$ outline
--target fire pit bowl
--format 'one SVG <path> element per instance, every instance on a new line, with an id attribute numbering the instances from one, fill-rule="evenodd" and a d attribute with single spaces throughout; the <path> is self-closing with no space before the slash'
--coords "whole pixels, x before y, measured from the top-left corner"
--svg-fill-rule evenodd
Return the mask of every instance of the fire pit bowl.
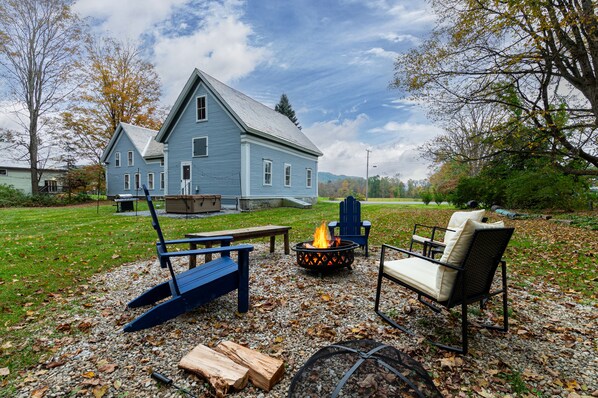
<path id="1" fill-rule="evenodd" d="M 332 270 L 344 267 L 350 269 L 354 259 L 354 251 L 359 245 L 352 241 L 342 240 L 328 248 L 316 248 L 312 246 L 310 241 L 300 242 L 291 249 L 296 252 L 298 265 L 307 269 L 321 271 Z"/>

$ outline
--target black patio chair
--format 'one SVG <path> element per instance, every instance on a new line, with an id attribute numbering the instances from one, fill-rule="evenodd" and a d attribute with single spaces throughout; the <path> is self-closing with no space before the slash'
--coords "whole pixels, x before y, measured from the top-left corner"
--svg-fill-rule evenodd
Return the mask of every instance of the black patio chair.
<path id="1" fill-rule="evenodd" d="M 468 319 L 467 306 L 479 302 L 482 309 L 490 298 L 497 295 L 502 295 L 503 316 L 502 325 L 481 325 L 487 328 L 508 332 L 507 283 L 506 262 L 502 260 L 502 256 L 515 229 L 502 227 L 502 223 L 486 224 L 468 220 L 452 241 L 447 243 L 447 247 L 440 260 L 433 259 L 417 253 L 387 245 L 382 245 L 378 280 L 375 301 L 375 312 L 391 325 L 411 335 L 416 334 L 380 310 L 382 286 L 382 280 L 386 279 L 417 293 L 418 300 L 436 312 L 459 306 L 461 310 L 461 346 L 450 346 L 435 341 L 427 340 L 433 344 L 444 349 L 466 354 L 468 350 Z M 499 263 L 501 267 L 502 285 L 499 290 L 492 290 L 492 283 Z M 397 260 L 387 260 L 385 256 L 389 250 L 396 251 L 405 254 L 410 257 Z"/>
<path id="2" fill-rule="evenodd" d="M 143 184 L 144 191 L 152 218 L 152 224 L 158 235 L 158 240 L 156 244 L 157 252 L 161 267 L 169 269 L 170 279 L 148 290 L 127 304 L 129 308 L 152 305 L 164 299 L 169 299 L 158 304 L 123 327 L 125 332 L 132 332 L 155 326 L 213 300 L 234 290 L 238 290 L 238 312 L 243 313 L 248 311 L 249 305 L 249 252 L 253 251 L 253 246 L 247 244 L 231 246 L 232 236 L 224 236 L 205 238 L 196 238 L 166 241 L 163 236 L 149 191 Z M 221 257 L 177 274 L 171 263 L 171 257 L 219 253 Z M 167 247 L 173 245 L 195 243 L 204 244 L 208 242 L 218 242 L 222 247 L 168 252 Z M 238 252 L 238 259 L 236 263 L 230 256 L 230 252 Z"/>
<path id="3" fill-rule="evenodd" d="M 446 227 L 443 227 L 435 225 L 415 224 L 413 230 L 410 244 L 409 251 L 413 251 L 413 245 L 418 244 L 422 245 L 422 255 L 434 258 L 438 254 L 442 254 L 446 245 L 446 242 L 450 240 L 459 228 L 469 219 L 476 221 L 486 222 L 488 218 L 484 217 L 485 209 L 472 211 L 457 211 L 452 214 Z"/>

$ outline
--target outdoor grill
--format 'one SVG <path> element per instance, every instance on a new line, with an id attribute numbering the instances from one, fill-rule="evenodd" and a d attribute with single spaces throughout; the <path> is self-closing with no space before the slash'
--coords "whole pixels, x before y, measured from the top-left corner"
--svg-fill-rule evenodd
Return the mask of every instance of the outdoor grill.
<path id="1" fill-rule="evenodd" d="M 133 196 L 132 194 L 116 194 L 114 201 L 117 207 L 117 212 L 134 211 L 134 202 L 138 201 L 138 198 Z"/>
<path id="2" fill-rule="evenodd" d="M 333 242 L 331 247 L 327 248 L 317 248 L 312 246 L 310 241 L 301 242 L 295 245 L 292 249 L 296 252 L 298 265 L 307 269 L 322 271 L 331 270 L 346 267 L 351 270 L 354 259 L 354 251 L 359 245 L 351 241 L 341 240 Z"/>

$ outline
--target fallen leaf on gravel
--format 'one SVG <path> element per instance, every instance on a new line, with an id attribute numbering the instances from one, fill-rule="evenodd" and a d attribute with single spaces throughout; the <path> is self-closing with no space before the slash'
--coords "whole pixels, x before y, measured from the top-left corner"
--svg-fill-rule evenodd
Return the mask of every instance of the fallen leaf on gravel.
<path id="1" fill-rule="evenodd" d="M 31 395 L 31 398 L 40 398 L 44 397 L 45 394 L 48 389 L 48 387 L 46 386 L 41 388 L 40 388 L 33 391 Z"/>
<path id="2" fill-rule="evenodd" d="M 104 385 L 104 386 L 94 388 L 93 390 L 93 394 L 95 398 L 101 398 L 105 395 L 108 390 L 109 386 L 108 385 Z"/>
<path id="3" fill-rule="evenodd" d="M 0 376 L 6 376 L 10 374 L 10 372 L 9 368 L 5 367 L 6 368 L 0 368 Z"/>
<path id="4" fill-rule="evenodd" d="M 84 373 L 83 372 L 82 377 L 88 378 L 92 378 L 96 376 L 95 372 L 91 371 L 89 371 Z"/>
<path id="5" fill-rule="evenodd" d="M 44 365 L 45 368 L 48 369 L 52 369 L 61 366 L 65 364 L 65 361 L 53 361 Z"/>
<path id="6" fill-rule="evenodd" d="M 115 364 L 106 364 L 101 366 L 97 369 L 101 372 L 111 373 L 114 372 L 117 367 L 117 365 Z"/>
<path id="7" fill-rule="evenodd" d="M 325 293 L 321 295 L 322 300 L 325 301 L 329 301 L 331 300 L 331 296 L 329 294 Z"/>
<path id="8" fill-rule="evenodd" d="M 122 381 L 120 380 L 115 380 L 113 383 L 113 387 L 118 390 L 119 389 L 122 387 Z"/>

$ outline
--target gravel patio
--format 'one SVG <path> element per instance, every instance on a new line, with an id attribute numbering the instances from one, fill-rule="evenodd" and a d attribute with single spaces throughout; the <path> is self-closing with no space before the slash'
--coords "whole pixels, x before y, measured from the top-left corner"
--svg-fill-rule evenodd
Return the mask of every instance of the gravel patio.
<path id="1" fill-rule="evenodd" d="M 531 290 L 509 274 L 511 329 L 507 334 L 470 327 L 470 354 L 460 356 L 436 349 L 418 339 L 395 330 L 379 318 L 373 311 L 379 247 L 371 247 L 369 259 L 356 250 L 356 260 L 352 271 L 344 269 L 330 275 L 312 274 L 295 265 L 295 256 L 268 252 L 268 245 L 259 243 L 251 255 L 250 283 L 251 307 L 247 314 L 236 314 L 236 293 L 231 293 L 199 309 L 147 330 L 124 334 L 121 327 L 145 309 L 126 310 L 126 303 L 147 288 L 166 278 L 167 271 L 161 269 L 155 260 L 133 263 L 96 276 L 73 297 L 54 296 L 54 300 L 68 307 L 75 300 L 82 303 L 82 310 L 56 313 L 61 330 L 70 332 L 67 337 L 52 339 L 52 330 L 40 334 L 39 344 L 52 347 L 53 356 L 45 358 L 20 378 L 17 397 L 51 397 L 74 396 L 107 397 L 181 397 L 175 389 L 159 385 L 149 377 L 153 370 L 172 378 L 175 384 L 190 390 L 196 397 L 212 397 L 212 391 L 203 380 L 177 367 L 180 358 L 198 344 L 214 346 L 222 340 L 230 340 L 285 360 L 285 377 L 268 393 L 249 385 L 232 397 L 285 397 L 292 377 L 306 360 L 320 348 L 339 341 L 367 338 L 392 345 L 419 361 L 428 371 L 444 396 L 559 396 L 563 397 L 598 396 L 597 309 L 595 305 L 583 305 L 551 286 L 538 284 Z M 445 312 L 439 316 L 419 305 L 414 296 L 396 288 L 395 304 L 407 305 L 407 309 L 394 311 L 395 315 L 421 330 L 456 325 Z M 494 319 L 500 300 L 495 299 L 487 311 L 477 316 Z M 186 261 L 176 267 L 187 267 Z M 542 296 L 532 293 L 542 290 Z"/>

